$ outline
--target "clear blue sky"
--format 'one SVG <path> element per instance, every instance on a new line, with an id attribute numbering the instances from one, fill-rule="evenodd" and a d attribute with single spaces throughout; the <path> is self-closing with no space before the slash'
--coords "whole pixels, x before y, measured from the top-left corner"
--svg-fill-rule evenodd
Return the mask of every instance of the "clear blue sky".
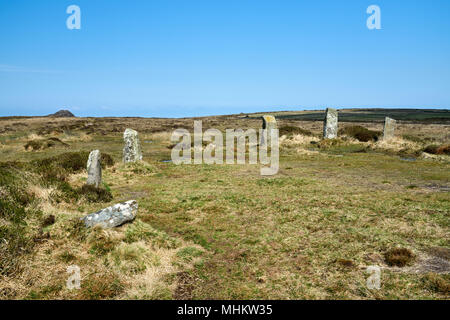
<path id="1" fill-rule="evenodd" d="M 450 0 L 344 0 L 289 1 L 279 0 L 135 0 L 131 1 L 93 0 L 0 0 L 0 115 L 45 115 L 66 107 L 79 116 L 137 116 L 174 117 L 279 110 L 317 109 L 327 107 L 403 107 L 450 108 Z M 66 25 L 66 7 L 76 3 L 81 9 L 81 30 L 67 30 Z M 382 30 L 367 30 L 367 6 L 377 4 L 381 9 Z"/>

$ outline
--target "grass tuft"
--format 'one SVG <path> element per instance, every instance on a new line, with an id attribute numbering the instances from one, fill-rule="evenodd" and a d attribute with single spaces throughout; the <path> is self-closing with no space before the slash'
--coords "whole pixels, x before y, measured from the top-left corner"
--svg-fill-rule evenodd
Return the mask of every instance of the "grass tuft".
<path id="1" fill-rule="evenodd" d="M 50 215 L 48 216 L 44 219 L 42 223 L 42 227 L 46 227 L 54 224 L 56 219 L 54 215 Z"/>
<path id="2" fill-rule="evenodd" d="M 394 266 L 403 267 L 410 264 L 414 261 L 415 257 L 415 256 L 409 249 L 405 248 L 397 248 L 389 250 L 384 254 L 386 263 L 390 266 Z"/>
<path id="3" fill-rule="evenodd" d="M 138 220 L 129 225 L 125 233 L 125 242 L 130 243 L 142 240 L 149 242 L 153 245 L 158 247 L 170 249 L 176 248 L 181 244 L 177 240 L 171 237 L 164 232 L 154 228 L 150 225 L 144 222 Z"/>
<path id="4" fill-rule="evenodd" d="M 119 280 L 115 274 L 108 272 L 98 274 L 91 274 L 85 279 L 81 282 L 81 289 L 78 298 L 85 300 L 90 300 L 111 299 L 115 297 L 124 291 L 124 284 Z"/>
<path id="5" fill-rule="evenodd" d="M 439 293 L 446 295 L 450 295 L 450 274 L 441 274 L 443 275 L 432 273 L 430 273 L 425 276 L 424 281 L 425 286 L 430 290 L 434 292 Z"/>

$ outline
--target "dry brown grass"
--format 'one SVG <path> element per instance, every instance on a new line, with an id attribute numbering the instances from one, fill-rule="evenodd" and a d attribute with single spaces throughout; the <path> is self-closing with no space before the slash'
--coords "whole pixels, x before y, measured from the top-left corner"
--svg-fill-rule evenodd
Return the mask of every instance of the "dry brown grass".
<path id="1" fill-rule="evenodd" d="M 422 147 L 420 144 L 400 138 L 401 137 L 395 137 L 395 138 L 387 140 L 382 139 L 378 141 L 373 143 L 369 143 L 369 146 L 374 149 L 378 149 L 390 151 L 398 153 L 398 152 L 407 151 L 414 153 L 420 151 Z"/>
<path id="2" fill-rule="evenodd" d="M 293 145 L 297 145 L 310 146 L 312 141 L 313 142 L 319 142 L 320 140 L 319 138 L 311 136 L 297 135 L 293 135 L 293 136 L 289 138 L 283 135 L 280 139 L 280 145 L 284 145 L 283 144 L 288 146 Z"/>
<path id="3" fill-rule="evenodd" d="M 20 277 L 2 278 L 0 289 L 0 297 L 8 298 L 55 299 L 124 299 L 169 298 L 177 286 L 177 281 L 166 282 L 166 276 L 178 271 L 180 264 L 187 268 L 190 263 L 177 264 L 176 253 L 181 249 L 187 246 L 189 242 L 171 240 L 156 230 L 150 229 L 151 234 L 165 237 L 160 239 L 134 240 L 124 242 L 126 238 L 131 227 L 138 226 L 138 222 L 111 230 L 96 228 L 84 231 L 87 235 L 79 238 L 73 236 L 70 229 L 72 219 L 78 219 L 85 214 L 75 210 L 73 204 L 64 202 L 56 203 L 51 199 L 54 188 L 46 188 L 32 183 L 27 190 L 39 199 L 39 206 L 46 213 L 55 216 L 55 222 L 44 226 L 50 236 L 39 243 L 33 255 L 25 257 Z M 143 162 L 131 165 L 118 164 L 106 170 L 105 175 L 117 183 L 119 177 L 128 180 L 136 169 L 140 172 L 150 170 L 155 167 Z M 80 265 L 83 279 L 81 290 L 69 290 L 65 288 L 65 282 L 68 276 L 65 269 L 70 264 Z M 73 174 L 67 180 L 74 185 L 82 184 L 84 174 Z M 41 222 L 31 220 L 27 223 L 38 226 Z M 176 244 L 176 247 L 168 248 L 166 241 Z M 147 234 L 144 228 L 143 235 Z"/>
<path id="4" fill-rule="evenodd" d="M 450 296 L 450 274 L 440 275 L 429 273 L 424 280 L 425 283 L 430 290 L 447 296 L 447 297 Z"/>

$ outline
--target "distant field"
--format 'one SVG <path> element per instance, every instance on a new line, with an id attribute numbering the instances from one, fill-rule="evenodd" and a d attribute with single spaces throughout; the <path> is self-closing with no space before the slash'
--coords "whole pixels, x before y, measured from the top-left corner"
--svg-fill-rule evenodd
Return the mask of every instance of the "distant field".
<path id="1" fill-rule="evenodd" d="M 397 120 L 410 122 L 431 123 L 450 123 L 450 110 L 428 109 L 345 109 L 343 110 L 339 110 L 339 121 L 348 122 L 382 122 L 386 116 L 390 117 Z M 315 121 L 320 121 L 324 119 L 325 111 L 305 111 L 303 112 L 283 112 L 276 114 L 276 118 L 290 120 Z"/>

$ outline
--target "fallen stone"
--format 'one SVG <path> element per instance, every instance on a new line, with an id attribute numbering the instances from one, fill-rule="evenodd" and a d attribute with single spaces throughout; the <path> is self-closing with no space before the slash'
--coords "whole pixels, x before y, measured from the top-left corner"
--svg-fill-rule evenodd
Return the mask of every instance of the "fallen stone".
<path id="1" fill-rule="evenodd" d="M 396 119 L 395 121 L 394 119 L 387 117 L 386 116 L 384 125 L 383 138 L 384 140 L 388 140 L 394 138 L 395 134 Z"/>
<path id="2" fill-rule="evenodd" d="M 338 113 L 336 109 L 331 108 L 327 108 L 326 110 L 326 114 L 324 122 L 323 134 L 323 138 L 326 139 L 333 139 L 337 137 L 338 127 Z"/>
<path id="3" fill-rule="evenodd" d="M 101 184 L 102 178 L 101 158 L 101 154 L 99 150 L 93 150 L 89 155 L 87 166 L 88 176 L 86 184 L 89 185 L 93 185 L 98 188 Z"/>
<path id="4" fill-rule="evenodd" d="M 136 200 L 130 200 L 101 210 L 97 212 L 90 214 L 85 217 L 80 219 L 84 222 L 86 227 L 93 227 L 98 225 L 104 228 L 111 228 L 119 226 L 127 222 L 132 221 L 136 217 L 138 208 L 138 204 Z"/>
<path id="5" fill-rule="evenodd" d="M 130 162 L 134 162 L 142 160 L 142 154 L 140 142 L 138 136 L 138 132 L 132 129 L 127 128 L 124 133 L 124 143 L 123 156 L 123 160 L 125 163 Z"/>

